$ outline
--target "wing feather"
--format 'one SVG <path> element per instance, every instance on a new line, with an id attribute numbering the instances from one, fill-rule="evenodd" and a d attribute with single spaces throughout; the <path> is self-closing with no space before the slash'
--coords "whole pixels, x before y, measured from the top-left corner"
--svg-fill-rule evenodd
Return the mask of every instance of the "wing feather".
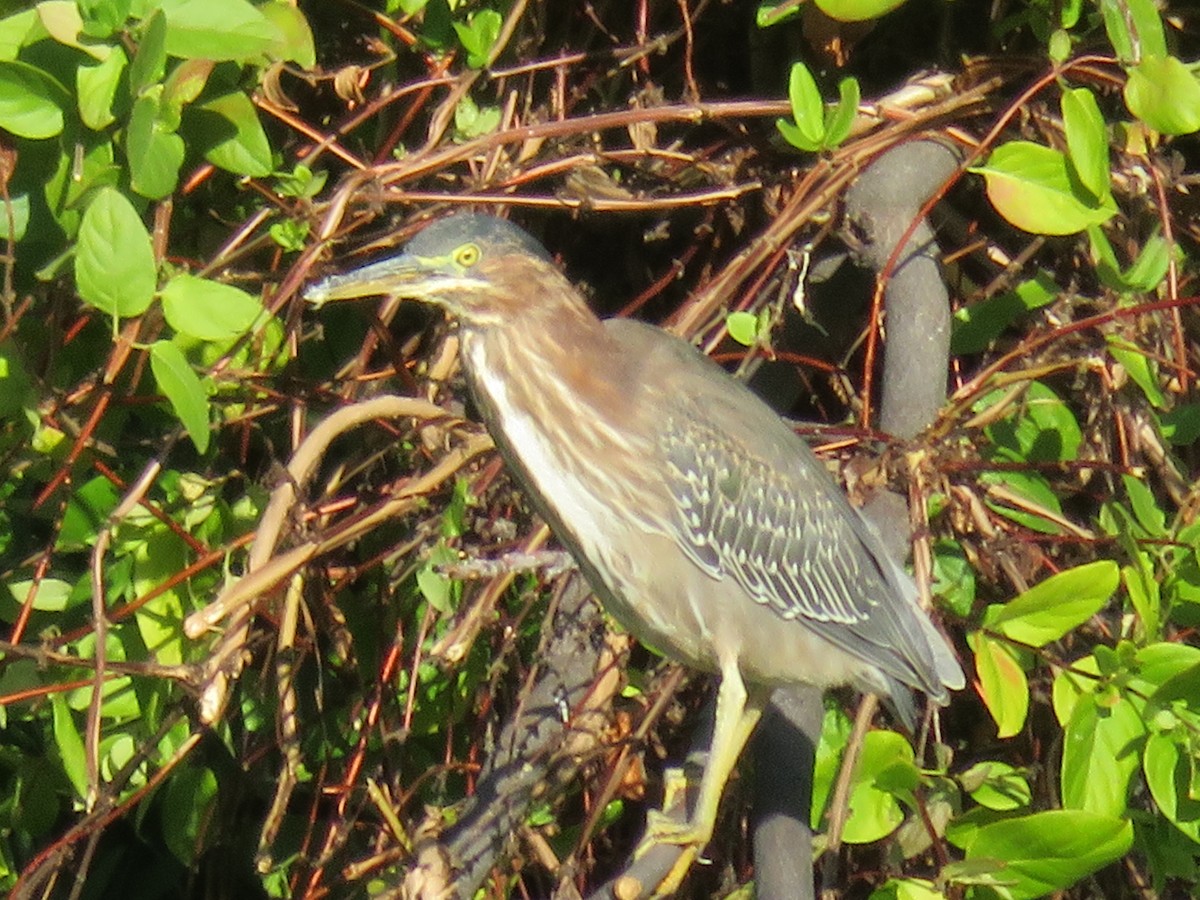
<path id="1" fill-rule="evenodd" d="M 805 627 L 877 668 L 883 680 L 920 688 L 941 703 L 948 698 L 947 688 L 961 688 L 965 679 L 956 658 L 919 606 L 915 584 L 884 547 L 873 527 L 855 510 L 806 444 L 767 406 L 744 387 L 738 390 L 721 369 L 682 340 L 664 340 L 660 330 L 627 320 L 611 320 L 605 324 L 633 354 L 640 347 L 640 368 L 628 373 L 630 390 L 645 391 L 645 407 L 654 418 L 645 422 L 645 433 L 657 435 L 657 446 L 646 450 L 667 461 L 664 485 L 675 502 L 662 525 L 663 533 L 674 538 L 688 558 L 715 580 L 732 580 L 754 601 L 770 609 L 791 627 Z M 688 396 L 661 393 L 667 384 L 687 384 Z M 894 702 L 905 702 L 900 690 Z"/>
<path id="2" fill-rule="evenodd" d="M 941 698 L 954 673 L 939 662 L 939 640 L 915 603 L 915 585 L 895 563 L 886 559 L 878 538 L 819 467 L 821 463 L 797 442 L 795 461 L 785 469 L 772 467 L 714 429 L 706 428 L 700 416 L 668 416 L 662 439 L 668 461 L 668 484 L 681 512 L 674 523 L 683 551 L 712 577 L 733 579 L 752 600 L 773 610 L 783 622 L 801 622 L 835 644 L 873 663 L 889 676 Z"/>

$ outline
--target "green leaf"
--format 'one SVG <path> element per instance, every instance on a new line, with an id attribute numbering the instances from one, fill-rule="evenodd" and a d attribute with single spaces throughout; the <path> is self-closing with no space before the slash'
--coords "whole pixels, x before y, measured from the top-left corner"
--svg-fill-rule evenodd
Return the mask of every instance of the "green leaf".
<path id="1" fill-rule="evenodd" d="M 1047 55 L 1051 62 L 1060 67 L 1073 53 L 1072 41 L 1069 31 L 1064 28 L 1057 28 L 1051 34 L 1047 43 Z"/>
<path id="2" fill-rule="evenodd" d="M 865 737 L 849 800 L 851 813 L 845 824 L 843 839 L 850 844 L 868 843 L 878 840 L 894 831 L 903 820 L 903 811 L 896 796 L 909 797 L 919 780 L 919 773 L 913 761 L 913 750 L 908 741 L 898 733 L 882 730 L 870 731 Z"/>
<path id="3" fill-rule="evenodd" d="M 0 196 L 0 240 L 8 240 L 19 241 L 25 236 L 30 216 L 30 199 L 28 193 L 11 195 L 6 198 Z"/>
<path id="4" fill-rule="evenodd" d="M 81 157 L 72 147 L 72 153 L 62 152 L 58 155 L 58 164 L 43 189 L 46 203 L 60 228 L 72 239 L 77 239 L 83 214 L 98 188 L 116 186 L 125 174 L 115 161 L 116 153 L 112 141 L 106 137 L 90 132 L 81 133 L 78 146 L 83 150 Z M 50 264 L 47 276 L 52 277 L 58 274 L 59 267 L 69 260 L 63 260 Z"/>
<path id="5" fill-rule="evenodd" d="M 974 655 L 979 692 L 998 728 L 998 738 L 1009 738 L 1021 732 L 1028 714 L 1029 692 L 1027 679 L 1012 649 L 1005 644 L 980 631 L 967 633 L 967 641 Z"/>
<path id="6" fill-rule="evenodd" d="M 1192 772 L 1195 760 L 1178 738 L 1171 733 L 1155 733 L 1148 738 L 1143 757 L 1143 768 L 1150 791 L 1161 813 L 1194 842 L 1200 843 L 1200 799 L 1192 793 Z"/>
<path id="7" fill-rule="evenodd" d="M 857 114 L 860 97 L 860 89 L 857 80 L 853 78 L 844 78 L 839 83 L 839 102 L 833 109 L 827 112 L 825 134 L 823 141 L 823 149 L 837 148 L 849 135 Z"/>
<path id="8" fill-rule="evenodd" d="M 776 128 L 787 143 L 799 150 L 807 152 L 817 152 L 821 147 L 820 142 L 811 142 L 794 123 L 779 117 L 776 121 Z"/>
<path id="9" fill-rule="evenodd" d="M 1160 584 L 1155 576 L 1154 568 L 1147 554 L 1136 550 L 1135 565 L 1122 566 L 1122 580 L 1131 604 L 1142 626 L 1141 635 L 1153 636 L 1158 634 L 1161 620 L 1162 600 Z"/>
<path id="10" fill-rule="evenodd" d="M 1061 790 L 1063 806 L 1115 817 L 1124 813 L 1127 807 L 1130 782 L 1139 765 L 1141 745 L 1145 737 L 1145 727 L 1138 712 L 1128 700 L 1122 698 L 1114 705 L 1108 706 L 1099 704 L 1094 693 L 1088 693 L 1077 702 L 1064 734 L 1061 767 Z"/>
<path id="11" fill-rule="evenodd" d="M 791 67 L 788 92 L 794 123 L 780 118 L 775 124 L 786 140 L 798 149 L 812 153 L 821 148 L 826 132 L 823 100 L 814 78 L 806 65 L 798 62 Z"/>
<path id="12" fill-rule="evenodd" d="M 28 408 L 36 408 L 42 396 L 34 388 L 34 382 L 26 365 L 21 347 L 11 337 L 0 341 L 0 421 L 18 415 Z M 0 535 L 0 554 L 4 551 L 5 540 Z M 3 207 L 0 205 L 0 221 L 3 221 Z M 0 526 L 5 521 L 0 513 Z"/>
<path id="13" fill-rule="evenodd" d="M 981 412 L 992 409 L 997 403 L 1013 401 L 1013 413 L 989 424 L 984 431 L 996 447 L 989 455 L 998 460 L 1022 463 L 1074 460 L 1082 441 L 1082 431 L 1071 409 L 1054 390 L 1041 382 L 1026 383 L 1019 394 L 1016 390 L 997 390 L 988 393 L 973 405 L 974 411 Z M 1053 508 L 1059 508 L 1055 498 Z"/>
<path id="14" fill-rule="evenodd" d="M 55 136 L 62 132 L 64 123 L 63 109 L 71 100 L 65 88 L 38 68 L 19 61 L 0 61 L 0 127 L 20 137 L 32 139 L 43 139 Z"/>
<path id="15" fill-rule="evenodd" d="M 39 20 L 51 38 L 60 44 L 83 52 L 98 60 L 105 59 L 110 49 L 107 45 L 81 41 L 84 24 L 78 5 L 72 0 L 41 0 L 35 7 Z"/>
<path id="16" fill-rule="evenodd" d="M 165 45 L 168 54 L 185 59 L 202 58 L 217 61 L 242 61 L 267 54 L 282 43 L 282 37 L 273 24 L 257 9 L 245 0 L 160 0 L 159 5 L 166 17 L 167 24 Z"/>
<path id="17" fill-rule="evenodd" d="M 466 23 L 458 22 L 452 24 L 467 54 L 467 65 L 472 68 L 481 68 L 487 64 L 488 58 L 498 38 L 504 18 L 497 11 L 485 8 L 469 16 Z"/>
<path id="18" fill-rule="evenodd" d="M 1179 404 L 1172 409 L 1163 413 L 1159 417 L 1163 436 L 1175 446 L 1185 447 L 1190 445 L 1200 438 L 1200 404 Z"/>
<path id="19" fill-rule="evenodd" d="M 1124 90 L 1125 101 L 1131 113 L 1156 131 L 1171 135 L 1191 134 L 1200 129 L 1200 81 L 1180 60 L 1172 56 L 1142 58 L 1141 63 L 1130 70 Z"/>
<path id="20" fill-rule="evenodd" d="M 1137 258 L 1124 275 L 1128 288 L 1133 291 L 1149 292 L 1158 288 L 1168 273 L 1172 251 L 1172 246 L 1159 234 L 1155 232 L 1144 244 Z"/>
<path id="21" fill-rule="evenodd" d="M 204 132 L 222 137 L 219 141 L 209 146 L 204 155 L 209 162 L 235 174 L 256 177 L 268 176 L 273 170 L 271 148 L 251 99 L 241 92 L 232 92 L 194 107 L 193 114 L 197 121 L 204 122 Z"/>
<path id="22" fill-rule="evenodd" d="M 1057 668 L 1051 691 L 1052 706 L 1059 723 L 1064 729 L 1070 721 L 1081 698 L 1088 696 L 1095 691 L 1099 682 L 1099 664 L 1094 655 L 1087 655 L 1073 662 L 1069 667 Z M 1091 678 L 1087 676 L 1095 674 L 1096 678 Z"/>
<path id="23" fill-rule="evenodd" d="M 500 111 L 498 107 L 490 106 L 480 108 L 469 95 L 464 95 L 455 108 L 455 128 L 456 138 L 460 140 L 470 140 L 491 132 L 497 128 L 500 122 Z"/>
<path id="24" fill-rule="evenodd" d="M 975 802 L 986 808 L 999 811 L 1009 811 L 1027 807 L 1031 803 L 1032 795 L 1028 780 L 1024 771 L 1006 763 L 994 760 L 989 760 L 976 764 L 960 775 L 959 780 Z"/>
<path id="25" fill-rule="evenodd" d="M 1110 355 L 1123 367 L 1132 381 L 1136 383 L 1152 406 L 1157 409 L 1164 409 L 1167 405 L 1167 401 L 1158 384 L 1158 375 L 1155 365 L 1149 358 L 1146 350 L 1129 343 L 1116 335 L 1110 334 L 1105 336 Z"/>
<path id="26" fill-rule="evenodd" d="M 115 47 L 106 60 L 94 66 L 80 66 L 76 72 L 76 83 L 81 121 L 89 128 L 100 131 L 116 120 L 112 109 L 120 79 L 127 65 L 127 59 L 120 47 Z"/>
<path id="27" fill-rule="evenodd" d="M 879 18 L 902 5 L 907 0 L 816 0 L 816 6 L 824 13 L 832 19 L 843 22 L 859 22 Z"/>
<path id="28" fill-rule="evenodd" d="M 758 317 L 753 313 L 745 311 L 735 311 L 726 316 L 726 328 L 731 338 L 744 346 L 753 346 L 757 338 L 758 326 Z"/>
<path id="29" fill-rule="evenodd" d="M 162 298 L 164 315 L 169 324 L 179 332 L 205 341 L 221 341 L 237 337 L 248 331 L 264 309 L 259 299 L 235 287 L 188 274 L 180 274 L 171 279 L 162 291 Z"/>
<path id="30" fill-rule="evenodd" d="M 1028 900 L 1067 888 L 1128 852 L 1132 844 L 1134 830 L 1127 820 L 1076 810 L 1054 810 L 995 822 L 979 829 L 967 850 L 967 859 L 998 859 L 1007 863 L 1001 874 L 1008 882 L 1007 889 L 1013 900 Z"/>
<path id="31" fill-rule="evenodd" d="M 1059 498 L 1044 477 L 1036 472 L 1004 471 L 988 471 L 981 473 L 979 479 L 982 484 L 996 486 L 986 494 L 985 502 L 988 508 L 1026 528 L 1045 534 L 1059 534 L 1064 530 L 1059 521 L 1064 517 Z"/>
<path id="32" fill-rule="evenodd" d="M 324 171 L 313 172 L 310 168 L 302 163 L 297 163 L 292 172 L 279 172 L 273 173 L 278 180 L 276 191 L 280 196 L 312 199 L 322 190 L 327 180 L 328 172 Z"/>
<path id="33" fill-rule="evenodd" d="M 1105 121 L 1093 93 L 1087 87 L 1064 91 L 1061 100 L 1061 107 L 1068 150 L 1068 157 L 1080 182 L 1094 200 L 1101 200 L 1110 195 L 1109 153 Z"/>
<path id="34" fill-rule="evenodd" d="M 757 28 L 766 28 L 788 20 L 799 14 L 800 6 L 790 0 L 766 0 L 757 6 L 755 20 Z"/>
<path id="35" fill-rule="evenodd" d="M 1007 328 L 1029 312 L 1053 303 L 1060 295 L 1060 288 L 1046 272 L 1038 271 L 1032 278 L 1020 283 L 1012 290 L 959 309 L 954 316 L 951 351 L 956 354 L 976 353 L 987 349 Z"/>
<path id="36" fill-rule="evenodd" d="M 55 547 L 57 551 L 76 552 L 94 545 L 97 535 L 120 500 L 120 493 L 108 478 L 96 476 L 77 489 L 68 501 Z"/>
<path id="37" fill-rule="evenodd" d="M 74 588 L 69 582 L 53 578 L 45 578 L 36 583 L 36 592 L 33 597 L 32 608 L 44 612 L 62 612 L 67 608 Z M 24 605 L 35 585 L 33 580 L 11 581 L 7 586 L 15 601 L 20 605 Z"/>
<path id="38" fill-rule="evenodd" d="M 975 572 L 960 544 L 950 539 L 943 538 L 935 541 L 933 551 L 933 592 L 939 598 L 940 604 L 958 615 L 965 617 L 969 614 L 975 602 L 976 590 Z"/>
<path id="39" fill-rule="evenodd" d="M 932 883 L 922 879 L 910 878 L 898 879 L 892 878 L 880 888 L 872 892 L 867 900 L 944 900 L 946 895 Z"/>
<path id="40" fill-rule="evenodd" d="M 176 770 L 166 785 L 164 801 L 161 805 L 163 837 L 168 848 L 184 866 L 192 866 L 204 849 L 202 839 L 207 833 L 211 840 L 213 836 L 208 826 L 219 794 L 218 781 L 213 772 L 206 767 L 185 764 Z"/>
<path id="41" fill-rule="evenodd" d="M 424 566 L 419 569 L 416 576 L 418 588 L 430 606 L 444 615 L 453 613 L 461 596 L 461 584 L 455 582 L 437 571 L 437 567 L 457 560 L 457 554 L 444 544 L 439 543 L 431 553 Z"/>
<path id="42" fill-rule="evenodd" d="M 293 219 L 288 219 L 273 223 L 267 231 L 274 242 L 287 252 L 300 252 L 305 249 L 310 229 L 309 222 Z"/>
<path id="43" fill-rule="evenodd" d="M 162 103 L 170 106 L 177 116 L 181 110 L 200 96 L 214 67 L 212 60 L 185 60 L 174 69 L 163 85 Z"/>
<path id="44" fill-rule="evenodd" d="M 85 797 L 88 791 L 88 780 L 85 749 L 65 695 L 61 693 L 53 693 L 51 698 L 54 740 L 63 769 L 76 793 L 78 799 Z"/>
<path id="45" fill-rule="evenodd" d="M 1113 560 L 1101 560 L 1064 571 L 1044 580 L 1006 604 L 989 606 L 984 618 L 984 626 L 1021 643 L 1038 648 L 1056 640 L 1088 620 L 1108 602 L 1119 584 L 1119 567 Z"/>
<path id="46" fill-rule="evenodd" d="M 142 315 L 153 300 L 157 275 L 150 237 L 133 205 L 117 189 L 105 187 L 97 191 L 84 214 L 80 227 L 75 258 L 75 275 L 78 292 L 85 302 L 113 317 L 120 318 Z"/>
<path id="47" fill-rule="evenodd" d="M 1153 291 L 1161 284 L 1169 268 L 1171 253 L 1170 245 L 1157 232 L 1146 240 L 1137 257 L 1127 271 L 1123 271 L 1109 242 L 1103 231 L 1096 226 L 1089 226 L 1088 231 L 1092 257 L 1096 264 L 1096 270 L 1102 282 L 1108 287 L 1124 294 Z"/>
<path id="48" fill-rule="evenodd" d="M 185 639 L 183 629 L 184 610 L 181 598 L 173 589 L 161 592 L 139 608 L 135 614 L 138 631 L 147 650 L 155 661 L 163 665 L 181 665 L 184 661 Z M 167 536 L 163 535 L 140 548 L 138 552 L 142 558 L 165 545 Z M 162 584 L 165 579 L 160 578 L 146 590 L 151 590 Z M 146 566 L 135 565 L 135 571 Z"/>
<path id="49" fill-rule="evenodd" d="M 175 190 L 185 154 L 184 140 L 175 133 L 177 125 L 173 112 L 161 103 L 162 86 L 158 85 L 146 92 L 135 102 L 126 133 L 125 143 L 133 189 L 143 196 L 152 199 L 164 198 Z"/>
<path id="50" fill-rule="evenodd" d="M 989 199 L 998 212 L 1014 226 L 1035 234 L 1064 235 L 1082 231 L 1089 225 L 1103 223 L 1117 213 L 1116 205 L 1109 194 L 1099 201 L 1093 200 L 1074 177 L 1065 156 L 1056 150 L 1026 141 L 1014 141 L 996 148 L 985 165 L 971 168 L 972 172 L 983 175 Z"/>
<path id="51" fill-rule="evenodd" d="M 1165 57 L 1168 51 L 1162 22 L 1154 0 L 1100 0 L 1100 5 L 1108 38 L 1120 59 L 1125 62 L 1148 57 Z"/>
<path id="52" fill-rule="evenodd" d="M 841 761 L 852 730 L 852 723 L 840 709 L 830 706 L 825 709 L 821 734 L 816 750 L 813 771 L 813 785 L 810 824 L 813 829 L 820 828 L 832 789 L 840 771 Z"/>
<path id="53" fill-rule="evenodd" d="M 1154 694 L 1162 687 L 1190 670 L 1200 666 L 1200 648 L 1179 643 L 1167 642 L 1146 645 L 1138 651 L 1136 657 L 1136 676 L 1131 679 L 1130 687 L 1145 693 Z"/>
<path id="54" fill-rule="evenodd" d="M 150 346 L 151 368 L 159 389 L 167 398 L 199 453 L 206 453 L 210 439 L 209 418 L 209 402 L 202 383 L 188 363 L 181 350 L 169 341 L 159 341 Z"/>
<path id="55" fill-rule="evenodd" d="M 32 8 L 0 18 L 0 60 L 9 61 L 16 59 L 21 49 L 28 44 L 40 39 L 44 36 L 44 30 L 39 21 L 36 13 Z"/>
<path id="56" fill-rule="evenodd" d="M 1155 711 L 1169 707 L 1179 714 L 1189 713 L 1195 716 L 1200 714 L 1200 665 L 1196 665 L 1178 672 L 1165 680 L 1154 692 L 1149 699 L 1149 707 Z"/>
<path id="57" fill-rule="evenodd" d="M 450 579 L 436 571 L 429 562 L 416 571 L 416 585 L 430 606 L 444 615 L 452 612 L 450 601 Z"/>
<path id="58" fill-rule="evenodd" d="M 312 69 L 316 64 L 314 38 L 307 18 L 301 9 L 289 3 L 272 2 L 261 5 L 257 8 L 275 28 L 280 37 L 279 42 L 272 48 L 270 55 L 274 60 L 291 61 L 306 69 Z"/>
<path id="59" fill-rule="evenodd" d="M 1138 524 L 1143 528 L 1147 537 L 1156 538 L 1163 538 L 1167 537 L 1166 513 L 1161 509 L 1153 492 L 1141 478 L 1128 474 L 1122 474 L 1122 482 Z"/>
<path id="60" fill-rule="evenodd" d="M 107 38 L 121 30 L 130 14 L 132 0 L 76 0 L 84 32 L 92 37 Z"/>
<path id="61" fill-rule="evenodd" d="M 143 21 L 140 39 L 129 70 L 129 77 L 131 96 L 136 99 L 146 89 L 160 82 L 164 76 L 167 57 L 166 44 L 166 19 L 161 9 L 155 9 L 151 15 Z"/>

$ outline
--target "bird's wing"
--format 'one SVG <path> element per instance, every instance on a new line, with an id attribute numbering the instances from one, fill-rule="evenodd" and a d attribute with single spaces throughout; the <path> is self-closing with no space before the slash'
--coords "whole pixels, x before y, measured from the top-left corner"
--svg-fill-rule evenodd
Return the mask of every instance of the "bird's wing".
<path id="1" fill-rule="evenodd" d="M 914 582 L 889 555 L 873 527 L 852 506 L 808 446 L 759 398 L 686 343 L 644 333 L 646 326 L 616 325 L 626 346 L 641 343 L 647 353 L 638 377 L 647 383 L 688 385 L 688 396 L 661 392 L 654 406 L 661 451 L 668 460 L 666 486 L 675 501 L 675 521 L 671 523 L 685 553 L 713 577 L 734 579 L 755 601 L 776 611 L 782 621 L 795 621 L 907 685 L 919 687 L 939 701 L 947 696 L 946 688 L 963 684 L 958 664 L 919 606 Z"/>

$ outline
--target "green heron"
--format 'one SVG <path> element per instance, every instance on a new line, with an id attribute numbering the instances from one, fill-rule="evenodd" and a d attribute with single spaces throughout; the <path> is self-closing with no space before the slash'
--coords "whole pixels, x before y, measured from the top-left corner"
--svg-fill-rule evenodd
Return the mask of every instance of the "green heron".
<path id="1" fill-rule="evenodd" d="M 711 837 L 723 786 L 774 688 L 799 682 L 824 687 L 847 684 L 885 697 L 911 728 L 916 722 L 910 687 L 944 705 L 965 679 L 953 652 L 918 604 L 916 586 L 883 546 L 877 532 L 853 507 L 808 446 L 764 402 L 693 347 L 657 327 L 624 319 L 601 321 L 540 245 L 522 229 L 493 216 L 459 213 L 435 222 L 418 234 L 399 256 L 327 279 L 306 292 L 311 303 L 383 294 L 435 303 L 458 322 L 464 368 L 480 411 L 505 460 L 613 616 L 638 639 L 692 668 L 720 674 L 712 746 L 690 822 L 680 824 L 656 815 L 649 826 L 649 841 L 678 844 L 698 853 Z"/>

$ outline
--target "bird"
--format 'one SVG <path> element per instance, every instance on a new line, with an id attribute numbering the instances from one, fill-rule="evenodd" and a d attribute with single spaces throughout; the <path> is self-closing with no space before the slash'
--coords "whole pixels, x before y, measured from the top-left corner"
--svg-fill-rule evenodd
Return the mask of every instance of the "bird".
<path id="1" fill-rule="evenodd" d="M 911 731 L 915 725 L 914 688 L 942 706 L 964 683 L 964 673 L 950 644 L 920 605 L 916 585 L 803 439 L 754 393 L 689 343 L 654 325 L 621 318 L 601 320 L 541 244 L 518 226 L 488 213 L 458 212 L 431 222 L 395 256 L 326 278 L 309 288 L 304 299 L 315 304 L 382 294 L 440 306 L 458 328 L 462 366 L 476 405 L 504 460 L 558 540 L 568 549 L 611 617 L 646 645 L 696 670 L 719 675 L 712 744 L 692 812 L 686 823 L 655 815 L 647 821 L 647 840 L 701 852 L 713 833 L 722 791 L 774 688 L 791 685 L 850 686 L 885 698 Z"/>

